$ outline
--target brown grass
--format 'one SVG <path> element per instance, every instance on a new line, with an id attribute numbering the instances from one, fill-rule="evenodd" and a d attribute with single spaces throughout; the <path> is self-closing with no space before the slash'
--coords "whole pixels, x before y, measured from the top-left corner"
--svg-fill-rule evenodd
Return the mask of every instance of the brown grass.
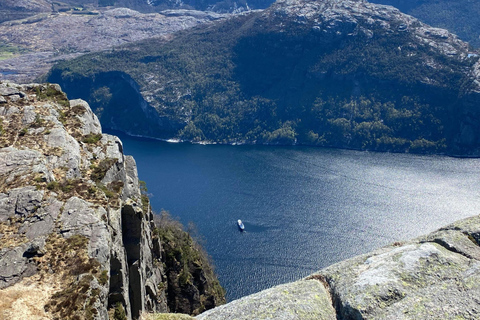
<path id="1" fill-rule="evenodd" d="M 25 236 L 19 233 L 19 226 L 21 221 L 16 221 L 10 218 L 10 224 L 6 222 L 4 223 L 0 223 L 0 234 L 4 234 L 3 235 L 0 241 L 0 249 L 6 248 L 10 248 L 15 247 L 27 242 L 29 240 Z"/>
<path id="2" fill-rule="evenodd" d="M 23 279 L 22 281 L 10 287 L 0 290 L 0 319 L 5 320 L 42 320 L 51 319 L 51 316 L 44 310 L 44 306 L 47 302 L 51 294 L 55 291 L 58 284 L 54 275 L 49 275 L 49 279 L 41 279 L 40 275 L 35 275 L 35 276 Z"/>

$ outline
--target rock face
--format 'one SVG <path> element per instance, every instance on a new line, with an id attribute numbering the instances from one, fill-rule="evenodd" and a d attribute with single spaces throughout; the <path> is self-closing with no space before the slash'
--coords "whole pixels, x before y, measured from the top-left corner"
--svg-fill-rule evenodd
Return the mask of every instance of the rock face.
<path id="1" fill-rule="evenodd" d="M 101 133 L 100 123 L 87 104 L 80 100 L 68 101 L 58 85 L 0 83 L 0 198 L 0 318 L 5 319 L 109 319 L 137 319 L 143 311 L 168 312 L 166 292 L 167 279 L 163 267 L 164 253 L 157 233 L 148 199 L 140 190 L 135 161 L 132 157 L 124 155 L 122 143 L 117 137 Z"/>
<path id="2" fill-rule="evenodd" d="M 334 319 L 350 320 L 371 319 L 480 319 L 480 309 L 480 216 L 476 216 L 455 223 L 430 234 L 404 243 L 399 243 L 335 264 L 300 281 L 272 288 L 213 309 L 201 314 L 197 319 L 205 320 L 230 319 Z"/>

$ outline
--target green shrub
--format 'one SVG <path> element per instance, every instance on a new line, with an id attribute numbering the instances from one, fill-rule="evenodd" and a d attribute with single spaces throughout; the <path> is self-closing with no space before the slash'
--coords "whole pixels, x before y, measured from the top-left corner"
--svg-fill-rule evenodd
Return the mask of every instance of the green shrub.
<path id="1" fill-rule="evenodd" d="M 47 184 L 47 189 L 53 191 L 57 190 L 59 186 L 59 183 L 56 181 L 52 181 Z"/>
<path id="2" fill-rule="evenodd" d="M 93 165 L 89 166 L 92 170 L 90 177 L 94 182 L 100 182 L 105 176 L 107 172 L 117 161 L 116 159 L 104 159 L 97 165 L 99 166 Z"/>
<path id="3" fill-rule="evenodd" d="M 99 283 L 103 286 L 105 286 L 108 282 L 109 279 L 108 272 L 107 270 L 103 270 L 100 275 L 98 279 Z"/>
<path id="4" fill-rule="evenodd" d="M 176 288 L 190 292 L 190 287 L 194 286 L 198 288 L 203 287 L 200 291 L 200 300 L 202 304 L 199 310 L 178 310 L 174 302 L 169 301 L 169 305 L 171 312 L 179 312 L 188 313 L 201 312 L 206 308 L 214 307 L 203 303 L 213 298 L 217 303 L 224 301 L 225 292 L 218 281 L 214 272 L 213 266 L 207 254 L 199 244 L 199 243 L 192 238 L 191 233 L 195 233 L 193 224 L 189 226 L 190 232 L 185 231 L 182 225 L 179 221 L 172 219 L 167 212 L 163 211 L 160 216 L 156 216 L 156 226 L 155 233 L 163 245 L 163 249 L 165 253 L 165 264 L 167 272 L 179 275 L 176 277 L 171 274 L 167 275 L 168 282 L 167 285 L 170 288 Z M 207 278 L 205 282 L 199 283 L 197 278 L 199 272 Z"/>
<path id="5" fill-rule="evenodd" d="M 28 129 L 27 128 L 23 128 L 22 131 L 21 129 L 18 135 L 20 136 L 24 136 L 28 133 Z"/>
<path id="6" fill-rule="evenodd" d="M 126 320 L 127 318 L 124 307 L 123 306 L 120 302 L 117 302 L 115 306 L 114 317 L 115 320 Z"/>
<path id="7" fill-rule="evenodd" d="M 82 140 L 82 142 L 89 144 L 97 144 L 97 142 L 101 140 L 102 136 L 102 134 L 89 134 L 85 136 L 84 136 Z"/>

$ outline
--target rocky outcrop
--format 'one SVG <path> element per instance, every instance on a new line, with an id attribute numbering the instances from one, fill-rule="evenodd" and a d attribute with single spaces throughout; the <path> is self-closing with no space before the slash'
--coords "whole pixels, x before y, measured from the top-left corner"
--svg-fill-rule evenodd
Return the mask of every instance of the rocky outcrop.
<path id="1" fill-rule="evenodd" d="M 476 216 L 455 223 L 430 234 L 404 243 L 397 243 L 377 250 L 333 265 L 297 282 L 278 286 L 210 310 L 197 317 L 202 320 L 237 319 L 340 319 L 345 320 L 378 319 L 480 319 L 480 313 L 480 216 Z"/>
<path id="2" fill-rule="evenodd" d="M 165 254 L 156 231 L 148 199 L 140 190 L 135 161 L 132 157 L 124 155 L 122 143 L 117 137 L 101 133 L 100 123 L 87 104 L 81 100 L 69 101 L 57 85 L 45 85 L 33 84 L 21 85 L 5 82 L 0 84 L 0 315 L 1 319 L 109 319 L 137 319 L 143 311 L 168 312 L 166 292 L 168 288 L 164 266 Z"/>

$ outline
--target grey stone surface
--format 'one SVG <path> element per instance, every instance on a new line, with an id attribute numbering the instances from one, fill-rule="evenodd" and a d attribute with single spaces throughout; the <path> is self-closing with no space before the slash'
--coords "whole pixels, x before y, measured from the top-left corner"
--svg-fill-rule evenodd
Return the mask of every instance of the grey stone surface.
<path id="1" fill-rule="evenodd" d="M 80 99 L 70 100 L 70 108 L 80 107 L 84 108 L 85 112 L 76 116 L 82 123 L 81 129 L 82 135 L 95 134 L 101 134 L 102 132 L 101 126 L 99 121 L 97 117 L 90 108 L 87 102 Z"/>
<path id="2" fill-rule="evenodd" d="M 24 113 L 23 117 L 22 122 L 24 125 L 30 124 L 34 122 L 37 116 L 37 114 L 35 111 L 35 107 L 31 106 L 26 106 L 24 109 Z"/>
<path id="3" fill-rule="evenodd" d="M 37 268 L 32 264 L 28 263 L 27 257 L 25 257 L 25 253 L 31 246 L 31 244 L 24 244 L 13 248 L 7 248 L 0 250 L 0 289 L 10 286 L 18 282 L 24 277 L 30 276 L 34 274 Z"/>
<path id="4" fill-rule="evenodd" d="M 45 159 L 40 151 L 34 150 L 19 150 L 12 147 L 6 148 L 0 148 L 0 176 L 3 176 L 6 182 L 10 182 L 16 179 L 20 179 L 25 176 L 32 172 L 32 167 L 37 166 L 37 170 L 41 170 L 48 171 L 45 165 L 46 164 Z"/>
<path id="5" fill-rule="evenodd" d="M 38 190 L 34 187 L 25 187 L 12 190 L 9 195 L 15 201 L 14 203 L 15 213 L 21 217 L 25 217 L 36 212 L 40 206 L 44 195 L 44 190 Z"/>
<path id="6" fill-rule="evenodd" d="M 456 234 L 441 231 L 410 242 L 398 247 L 391 246 L 339 263 L 318 272 L 328 282 L 339 318 L 349 319 L 478 319 L 480 315 L 480 306 L 478 296 L 480 292 L 480 261 L 474 258 L 478 250 L 466 243 L 462 233 Z M 471 252 L 468 257 L 455 251 Z"/>
<path id="7" fill-rule="evenodd" d="M 278 286 L 231 302 L 205 312 L 195 318 L 199 320 L 226 320 L 235 319 L 240 320 L 263 319 L 294 320 L 294 319 L 331 320 L 337 319 L 329 294 L 322 283 L 316 280 L 303 280 Z"/>
<path id="8" fill-rule="evenodd" d="M 19 95 L 20 93 L 20 91 L 16 88 L 12 86 L 9 86 L 9 84 L 0 84 L 0 95 L 3 96 Z"/>
<path id="9" fill-rule="evenodd" d="M 137 167 L 134 158 L 130 156 L 125 156 L 126 179 L 122 196 L 124 198 L 140 199 L 141 195 L 139 185 L 139 181 L 137 173 Z"/>
<path id="10" fill-rule="evenodd" d="M 81 178 L 80 168 L 81 162 L 80 146 L 77 140 L 70 135 L 62 128 L 55 128 L 51 130 L 50 134 L 46 135 L 45 138 L 48 146 L 54 148 L 58 148 L 62 151 L 60 156 L 50 156 L 49 163 L 55 168 L 65 167 L 69 169 L 66 174 L 66 179 Z"/>
<path id="11" fill-rule="evenodd" d="M 163 279 L 163 268 L 154 262 L 159 259 L 160 250 L 154 247 L 152 239 L 152 214 L 149 209 L 144 213 L 141 203 L 136 166 L 133 158 L 124 156 L 122 143 L 117 137 L 106 135 L 95 145 L 79 142 L 85 134 L 101 134 L 100 122 L 83 100 L 72 101 L 70 107 L 78 121 L 59 121 L 62 107 L 52 102 L 39 102 L 34 99 L 31 105 L 17 104 L 13 106 L 11 101 L 0 110 L 0 115 L 5 123 L 19 121 L 21 126 L 32 124 L 40 116 L 43 120 L 42 125 L 48 126 L 48 132 L 32 127 L 23 141 L 27 141 L 29 145 L 13 144 L 19 147 L 0 148 L 0 224 L 8 233 L 0 235 L 0 289 L 14 285 L 24 278 L 39 272 L 32 258 L 44 256 L 48 250 L 52 250 L 52 243 L 45 245 L 48 238 L 55 234 L 67 239 L 80 234 L 88 239 L 87 252 L 89 257 L 99 264 L 99 271 L 109 274 L 107 283 L 100 284 L 95 276 L 90 284 L 92 292 L 98 295 L 93 305 L 96 310 L 94 319 L 108 319 L 107 309 L 119 302 L 125 307 L 128 319 L 144 311 L 167 311 L 166 294 L 157 287 Z M 96 185 L 90 178 L 91 162 L 105 159 L 117 159 L 116 163 L 108 171 L 102 185 Z M 109 198 L 101 191 L 112 182 L 125 186 L 113 198 Z M 20 93 L 27 98 L 34 94 L 37 85 L 30 84 L 17 87 L 25 91 Z M 81 281 L 87 274 L 80 274 L 76 281 Z M 66 186 L 74 178 L 74 186 Z M 0 87 L 6 92 L 6 86 L 0 83 Z M 9 93 L 16 94 L 14 90 L 7 89 Z M 18 85 L 10 84 L 13 89 Z M 56 184 L 48 185 L 53 180 Z M 71 133 L 77 134 L 75 139 Z"/>

